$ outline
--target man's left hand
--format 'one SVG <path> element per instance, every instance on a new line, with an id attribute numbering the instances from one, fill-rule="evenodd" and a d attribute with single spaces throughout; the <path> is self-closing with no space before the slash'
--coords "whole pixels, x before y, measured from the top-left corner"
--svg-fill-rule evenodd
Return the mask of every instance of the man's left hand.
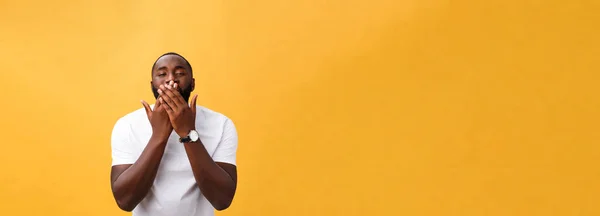
<path id="1" fill-rule="evenodd" d="M 165 84 L 161 85 L 158 91 L 160 95 L 163 99 L 167 106 L 165 107 L 174 130 L 181 137 L 186 137 L 191 130 L 195 130 L 196 104 L 197 95 L 194 95 L 189 106 L 182 96 L 178 90 L 179 87 L 177 83 L 173 84 L 172 82 L 166 85 Z"/>

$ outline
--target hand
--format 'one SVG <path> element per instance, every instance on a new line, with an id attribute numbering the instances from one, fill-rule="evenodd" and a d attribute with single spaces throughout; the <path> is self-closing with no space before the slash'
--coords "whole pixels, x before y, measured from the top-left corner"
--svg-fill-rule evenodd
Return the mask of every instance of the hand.
<path id="1" fill-rule="evenodd" d="M 178 84 L 172 82 L 166 85 L 161 85 L 158 91 L 165 104 L 164 105 L 170 120 L 172 126 L 177 134 L 181 137 L 186 137 L 191 130 L 195 130 L 196 104 L 197 95 L 194 95 L 189 106 L 178 90 Z"/>
<path id="2" fill-rule="evenodd" d="M 146 111 L 149 120 L 152 126 L 153 136 L 157 136 L 162 139 L 168 139 L 168 138 L 173 130 L 173 128 L 169 119 L 168 113 L 167 113 L 165 108 L 167 107 L 164 102 L 160 96 L 155 105 L 153 112 L 149 105 L 145 101 L 141 101 Z"/>

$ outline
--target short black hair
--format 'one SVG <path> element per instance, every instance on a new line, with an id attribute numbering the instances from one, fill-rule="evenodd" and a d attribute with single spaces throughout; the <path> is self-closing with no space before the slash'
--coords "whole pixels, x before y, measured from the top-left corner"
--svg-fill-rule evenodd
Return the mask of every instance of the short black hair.
<path id="1" fill-rule="evenodd" d="M 161 58 L 168 55 L 175 55 L 180 57 L 184 60 L 186 64 L 189 68 L 190 69 L 190 73 L 193 77 L 193 71 L 191 65 L 186 58 L 179 54 L 175 52 L 167 52 L 158 57 L 155 61 L 152 67 L 151 73 L 152 75 L 155 68 L 157 61 Z"/>

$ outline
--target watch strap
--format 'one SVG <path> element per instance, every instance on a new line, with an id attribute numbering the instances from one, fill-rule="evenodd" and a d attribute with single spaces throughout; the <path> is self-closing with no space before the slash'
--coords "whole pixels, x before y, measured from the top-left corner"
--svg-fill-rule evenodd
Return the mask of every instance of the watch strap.
<path id="1" fill-rule="evenodd" d="M 191 141 L 191 138 L 188 136 L 180 138 L 179 137 L 179 141 L 182 143 L 186 143 Z"/>

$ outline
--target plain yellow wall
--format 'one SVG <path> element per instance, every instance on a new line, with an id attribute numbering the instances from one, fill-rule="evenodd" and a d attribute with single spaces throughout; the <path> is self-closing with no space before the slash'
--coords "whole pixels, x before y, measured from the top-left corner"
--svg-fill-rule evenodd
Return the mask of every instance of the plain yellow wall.
<path id="1" fill-rule="evenodd" d="M 110 133 L 117 118 L 141 106 L 140 99 L 153 101 L 149 83 L 151 65 L 158 55 L 172 50 L 187 56 L 195 70 L 199 104 L 223 113 L 233 119 L 239 131 L 239 188 L 232 207 L 217 215 L 324 215 L 539 216 L 562 215 L 600 215 L 600 134 L 599 130 L 600 87 L 600 3 L 589 0 L 538 1 L 506 0 L 482 1 L 413 0 L 399 1 L 275 1 L 34 1 L 0 0 L 0 71 L 1 77 L 0 215 L 128 215 L 118 209 L 109 191 Z"/>

